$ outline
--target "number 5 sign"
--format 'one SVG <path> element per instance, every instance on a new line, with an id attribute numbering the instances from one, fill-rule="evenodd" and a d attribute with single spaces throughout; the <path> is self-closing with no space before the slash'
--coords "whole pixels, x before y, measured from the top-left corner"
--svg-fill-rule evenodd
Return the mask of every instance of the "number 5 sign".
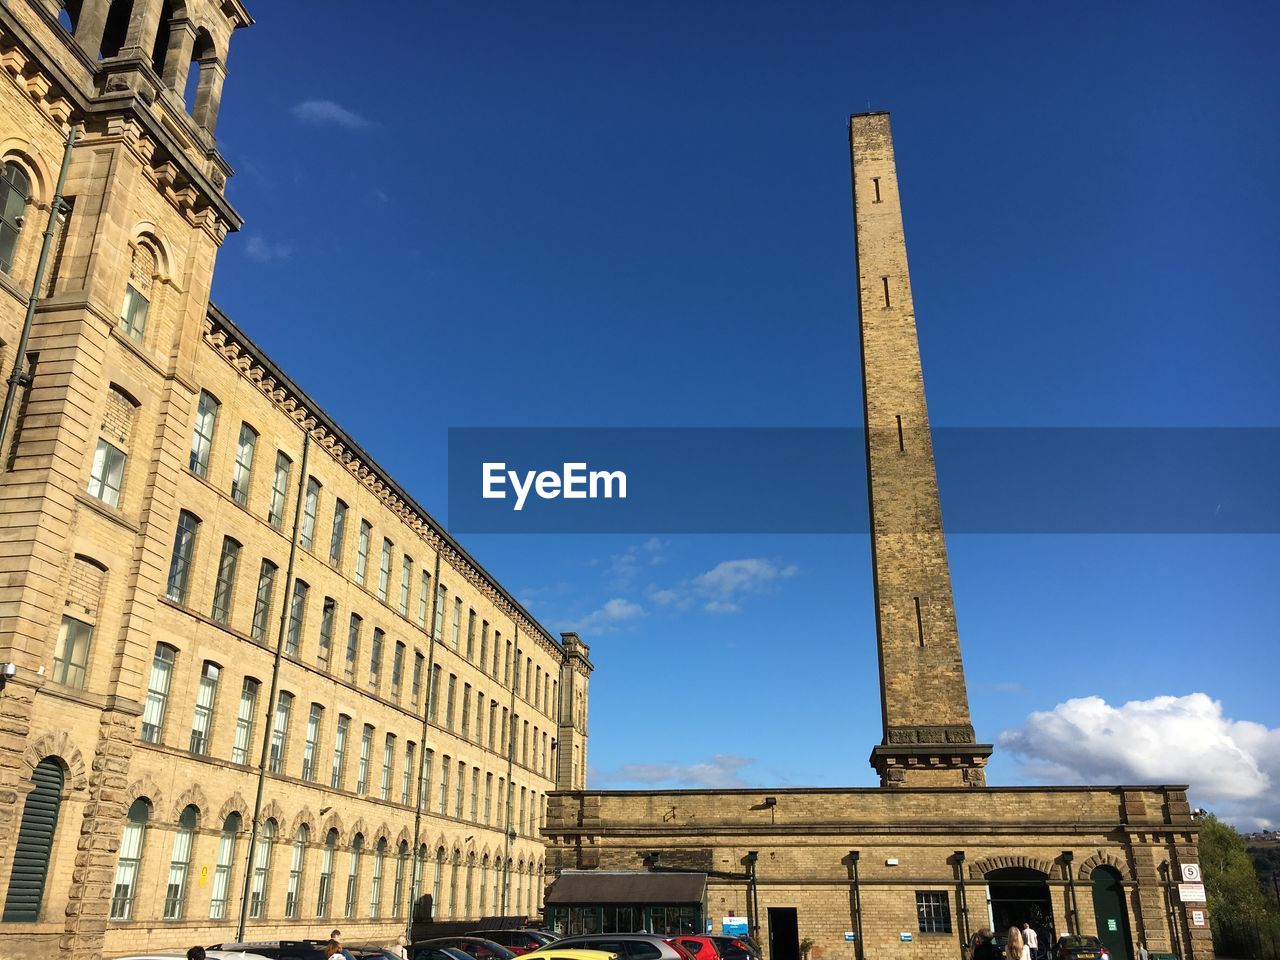
<path id="1" fill-rule="evenodd" d="M 1198 883 L 1202 881 L 1201 866 L 1197 863 L 1186 863 L 1181 865 L 1181 873 L 1183 882 L 1192 883 Z"/>

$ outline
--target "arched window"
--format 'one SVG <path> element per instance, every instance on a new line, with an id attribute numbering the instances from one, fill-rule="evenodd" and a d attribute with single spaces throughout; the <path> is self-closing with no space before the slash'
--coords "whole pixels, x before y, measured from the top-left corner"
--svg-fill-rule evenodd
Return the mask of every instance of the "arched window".
<path id="1" fill-rule="evenodd" d="M 464 917 L 472 917 L 475 866 L 475 855 L 474 852 L 467 854 L 466 865 L 465 884 Z"/>
<path id="2" fill-rule="evenodd" d="M 355 917 L 361 859 L 363 848 L 364 839 L 362 834 L 357 833 L 353 840 L 349 855 L 344 910 L 344 917 L 350 918 Z"/>
<path id="3" fill-rule="evenodd" d="M 393 895 L 392 918 L 399 918 L 403 917 L 405 871 L 409 856 L 409 846 L 407 841 L 401 841 L 397 849 Z"/>
<path id="4" fill-rule="evenodd" d="M 210 909 L 210 919 L 226 919 L 231 888 L 231 874 L 235 856 L 236 843 L 241 824 L 241 815 L 233 811 L 225 819 L 218 845 Z"/>
<path id="5" fill-rule="evenodd" d="M 272 849 L 277 830 L 275 819 L 267 819 L 258 837 L 254 859 L 254 870 L 250 898 L 250 918 L 259 919 L 266 915 L 266 901 L 268 894 Z"/>
<path id="6" fill-rule="evenodd" d="M 455 850 L 451 859 L 450 868 L 449 909 L 449 916 L 454 917 L 458 916 L 459 905 L 458 888 L 459 871 L 461 862 L 461 855 L 459 851 Z"/>
<path id="7" fill-rule="evenodd" d="M 479 878 L 479 913 L 482 917 L 486 915 L 487 901 L 487 886 L 489 863 L 489 857 L 486 853 L 481 859 L 480 863 Z"/>
<path id="8" fill-rule="evenodd" d="M 523 885 L 522 880 L 524 869 L 523 862 L 520 862 L 516 868 L 514 883 L 515 912 L 518 916 L 522 911 L 523 903 Z"/>
<path id="9" fill-rule="evenodd" d="M 16 253 L 18 240 L 24 223 L 24 213 L 30 192 L 30 182 L 24 170 L 13 162 L 6 162 L 0 172 L 0 272 L 11 273 Z"/>
<path id="10" fill-rule="evenodd" d="M 372 871 L 369 910 L 369 917 L 375 919 L 380 916 L 381 886 L 387 843 L 386 838 L 379 838 L 376 845 Z"/>
<path id="11" fill-rule="evenodd" d="M 70 33 L 74 34 L 79 22 L 82 3 L 81 0 L 68 0 L 60 4 L 58 15 L 59 23 Z"/>
<path id="12" fill-rule="evenodd" d="M 211 68 L 211 61 L 215 56 L 213 41 L 209 33 L 201 27 L 197 33 L 191 48 L 191 59 L 183 91 L 183 98 L 188 112 L 198 123 L 197 112 L 201 105 L 202 95 L 211 77 L 204 77 L 205 72 Z"/>
<path id="13" fill-rule="evenodd" d="M 418 850 L 414 865 L 411 895 L 411 917 L 422 892 L 422 886 L 425 879 L 428 851 L 426 844 L 421 844 Z"/>
<path id="14" fill-rule="evenodd" d="M 335 852 L 338 841 L 338 830 L 330 829 L 327 833 L 323 850 L 316 911 L 317 917 L 322 918 L 327 917 L 331 906 Z"/>
<path id="15" fill-rule="evenodd" d="M 33 788 L 26 796 L 17 841 L 12 850 L 12 867 L 2 919 L 7 922 L 35 922 L 39 920 L 44 888 L 57 825 L 64 782 L 64 772 L 60 761 L 50 757 L 39 761 L 32 773 Z"/>
<path id="16" fill-rule="evenodd" d="M 298 827 L 292 851 L 285 908 L 285 916 L 292 919 L 298 917 L 298 905 L 304 877 L 306 847 L 309 841 L 309 828 L 304 824 Z"/>
<path id="17" fill-rule="evenodd" d="M 198 808 L 189 804 L 181 813 L 174 839 L 167 883 L 163 917 L 167 920 L 179 920 L 183 917 L 189 869 L 198 817 Z"/>
<path id="18" fill-rule="evenodd" d="M 120 321 L 120 331 L 138 343 L 143 343 L 150 307 L 153 296 L 153 283 L 156 272 L 156 254 L 148 243 L 139 242 L 134 246 L 129 279 L 124 290 Z"/>
<path id="19" fill-rule="evenodd" d="M 139 797 L 131 804 L 122 837 L 110 911 L 110 918 L 124 920 L 131 919 L 138 885 L 146 831 L 151 811 L 150 801 Z"/>
<path id="20" fill-rule="evenodd" d="M 439 847 L 436 854 L 433 893 L 432 898 L 432 920 L 439 919 L 443 916 L 440 902 L 442 887 L 443 868 L 446 856 L 445 848 Z"/>
<path id="21" fill-rule="evenodd" d="M 221 667 L 212 661 L 205 661 L 203 664 L 195 702 L 189 748 L 190 752 L 197 755 L 204 755 L 208 753 L 212 722 Z"/>
<path id="22" fill-rule="evenodd" d="M 111 0 L 107 13 L 97 59 L 108 59 L 118 55 L 126 40 L 132 11 L 133 0 Z"/>

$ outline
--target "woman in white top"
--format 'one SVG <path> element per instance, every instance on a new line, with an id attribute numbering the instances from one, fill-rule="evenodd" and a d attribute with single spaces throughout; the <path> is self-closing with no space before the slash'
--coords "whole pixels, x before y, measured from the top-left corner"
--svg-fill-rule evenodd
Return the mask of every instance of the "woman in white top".
<path id="1" fill-rule="evenodd" d="M 1015 926 L 1009 929 L 1005 953 L 1006 960 L 1032 960 L 1029 946 L 1025 942 L 1020 929 Z"/>

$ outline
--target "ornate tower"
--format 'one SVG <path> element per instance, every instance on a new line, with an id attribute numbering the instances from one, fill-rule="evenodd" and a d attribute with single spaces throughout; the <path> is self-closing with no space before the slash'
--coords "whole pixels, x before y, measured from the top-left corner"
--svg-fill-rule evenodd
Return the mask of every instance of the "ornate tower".
<path id="1" fill-rule="evenodd" d="M 555 765 L 556 790 L 585 790 L 587 731 L 587 703 L 589 678 L 594 668 L 589 658 L 590 648 L 574 633 L 561 633 L 561 639 L 565 654 L 560 670 L 557 733 L 557 751 Z"/>
<path id="2" fill-rule="evenodd" d="M 932 787 L 985 785 L 984 766 L 992 747 L 974 742 L 950 582 L 908 269 L 889 117 L 886 112 L 851 116 L 850 135 L 870 517 L 883 728 L 883 738 L 869 758 L 885 786 Z"/>

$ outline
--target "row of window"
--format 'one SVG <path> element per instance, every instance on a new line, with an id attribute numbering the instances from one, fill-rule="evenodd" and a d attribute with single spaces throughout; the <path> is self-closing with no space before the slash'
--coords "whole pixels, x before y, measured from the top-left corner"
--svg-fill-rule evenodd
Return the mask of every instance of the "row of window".
<path id="1" fill-rule="evenodd" d="M 463 634 L 463 598 L 455 596 L 452 603 L 450 647 L 493 677 L 512 689 L 513 662 L 515 671 L 514 689 L 520 694 L 519 661 L 512 658 L 511 641 L 506 641 L 506 656 L 503 660 L 501 631 L 491 630 L 490 624 L 468 607 Z M 371 587 L 377 598 L 407 619 L 416 616 L 416 626 L 426 631 L 431 593 L 431 573 L 423 569 L 414 577 L 415 560 L 407 553 L 399 554 L 398 593 L 393 602 L 392 586 L 397 556 L 392 539 L 383 536 L 380 549 L 376 586 Z M 221 404 L 210 392 L 200 392 L 188 464 L 191 472 L 207 480 Z M 241 422 L 230 484 L 230 497 L 247 508 L 259 434 L 247 423 Z M 550 717 L 556 705 L 557 680 L 527 656 L 522 697 Z M 277 530 L 282 528 L 287 507 L 293 463 L 287 454 L 277 449 L 266 518 Z M 307 476 L 299 534 L 301 548 L 316 554 L 322 485 L 315 476 Z M 342 499 L 334 497 L 328 549 L 328 564 L 341 571 L 346 547 L 349 507 Z M 369 567 L 375 532 L 369 520 L 359 520 L 353 581 L 369 590 Z M 444 640 L 444 619 L 449 606 L 448 589 L 442 582 L 437 587 L 432 636 Z M 416 606 L 413 598 L 415 578 L 418 583 Z"/>

